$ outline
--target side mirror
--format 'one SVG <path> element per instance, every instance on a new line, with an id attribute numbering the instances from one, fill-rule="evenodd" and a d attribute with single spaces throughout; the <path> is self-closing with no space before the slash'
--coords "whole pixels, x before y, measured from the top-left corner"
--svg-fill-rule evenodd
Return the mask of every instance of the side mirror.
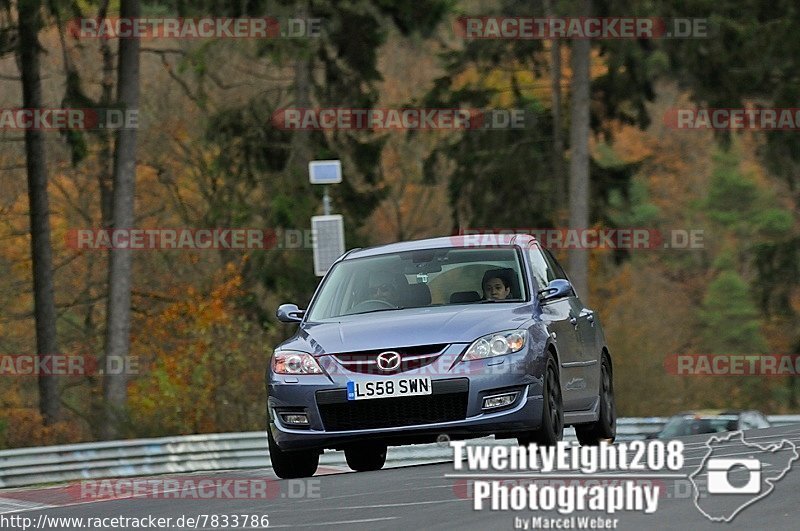
<path id="1" fill-rule="evenodd" d="M 286 323 L 300 322 L 305 314 L 305 310 L 300 310 L 296 304 L 283 304 L 278 307 L 276 314 L 279 321 Z"/>
<path id="2" fill-rule="evenodd" d="M 568 296 L 572 294 L 572 287 L 569 281 L 565 279 L 554 279 L 543 289 L 538 291 L 539 300 L 542 301 L 552 300 Z"/>

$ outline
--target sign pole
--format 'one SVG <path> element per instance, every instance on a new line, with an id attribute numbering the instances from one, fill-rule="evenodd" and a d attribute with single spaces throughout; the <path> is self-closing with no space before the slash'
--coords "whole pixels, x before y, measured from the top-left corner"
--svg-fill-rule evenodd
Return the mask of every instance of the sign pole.
<path id="1" fill-rule="evenodd" d="M 331 207 L 330 197 L 328 193 L 328 186 L 324 186 L 323 191 L 324 189 L 323 202 L 323 214 L 326 216 L 330 215 Z"/>
<path id="2" fill-rule="evenodd" d="M 331 199 L 329 193 L 329 185 L 342 182 L 341 162 L 337 160 L 309 161 L 309 179 L 312 184 L 323 185 L 323 216 L 312 216 L 311 220 L 312 228 L 313 255 L 314 269 L 316 276 L 324 276 L 330 267 L 345 251 L 343 217 L 339 215 L 331 215 Z"/>

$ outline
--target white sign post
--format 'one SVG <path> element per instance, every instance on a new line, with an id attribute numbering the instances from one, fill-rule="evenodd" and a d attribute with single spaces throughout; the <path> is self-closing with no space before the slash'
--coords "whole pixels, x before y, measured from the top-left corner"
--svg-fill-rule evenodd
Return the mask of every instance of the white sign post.
<path id="1" fill-rule="evenodd" d="M 336 160 L 309 161 L 309 179 L 311 183 L 324 185 L 323 206 L 324 215 L 311 217 L 312 228 L 313 258 L 315 275 L 324 276 L 335 260 L 345 252 L 343 220 L 342 215 L 331 215 L 330 201 L 327 185 L 340 183 L 342 179 L 341 162 Z"/>
<path id="2" fill-rule="evenodd" d="M 315 275 L 320 276 L 324 276 L 332 264 L 345 252 L 344 239 L 343 217 L 340 215 L 324 215 L 322 216 L 314 216 L 310 219 L 312 224 L 313 258 Z"/>

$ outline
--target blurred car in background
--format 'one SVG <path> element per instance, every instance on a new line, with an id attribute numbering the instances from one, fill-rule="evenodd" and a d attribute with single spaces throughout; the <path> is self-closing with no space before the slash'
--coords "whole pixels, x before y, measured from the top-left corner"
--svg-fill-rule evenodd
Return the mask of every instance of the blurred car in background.
<path id="1" fill-rule="evenodd" d="M 648 439 L 660 438 L 665 439 L 691 435 L 732 431 L 757 429 L 770 427 L 770 423 L 764 414 L 758 411 L 751 410 L 747 411 L 733 410 L 701 410 L 680 413 L 671 417 L 660 432 L 648 435 Z"/>

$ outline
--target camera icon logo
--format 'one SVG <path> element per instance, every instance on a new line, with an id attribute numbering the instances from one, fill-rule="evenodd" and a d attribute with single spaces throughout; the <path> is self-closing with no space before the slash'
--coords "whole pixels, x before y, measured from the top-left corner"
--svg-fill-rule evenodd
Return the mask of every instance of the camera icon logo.
<path id="1" fill-rule="evenodd" d="M 733 458 L 729 459 L 719 458 L 713 458 L 708 460 L 707 465 L 707 490 L 709 494 L 758 494 L 761 490 L 761 463 L 758 459 L 748 458 Z M 730 480 L 730 474 L 740 469 L 734 467 L 742 467 L 750 473 L 747 482 L 742 485 L 734 485 Z"/>
<path id="2" fill-rule="evenodd" d="M 793 463 L 800 461 L 800 453 L 796 444 L 788 439 L 774 439 L 764 444 L 746 441 L 742 430 L 722 435 L 713 435 L 705 443 L 707 451 L 697 469 L 688 476 L 694 487 L 694 504 L 701 513 L 713 522 L 730 522 L 743 510 L 767 496 L 775 490 L 778 483 L 792 468 Z M 791 489 L 791 486 L 784 485 L 777 488 Z"/>

